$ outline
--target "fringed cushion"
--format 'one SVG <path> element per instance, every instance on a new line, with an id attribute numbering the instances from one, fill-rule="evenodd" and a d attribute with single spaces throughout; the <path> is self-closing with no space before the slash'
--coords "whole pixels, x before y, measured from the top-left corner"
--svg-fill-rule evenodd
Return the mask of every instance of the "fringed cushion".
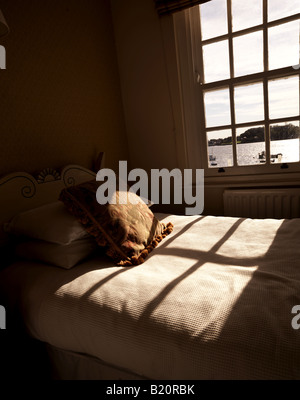
<path id="1" fill-rule="evenodd" d="M 95 237 L 96 241 L 99 246 L 106 247 L 106 254 L 112 258 L 117 265 L 124 266 L 138 265 L 142 263 L 150 252 L 157 246 L 157 244 L 173 230 L 173 225 L 170 223 L 166 225 L 157 220 L 157 219 L 147 205 L 135 194 L 131 192 L 115 192 L 116 204 L 108 204 L 102 205 L 97 202 L 96 197 L 96 193 L 100 183 L 95 181 L 91 181 L 79 185 L 64 189 L 62 191 L 59 199 L 64 203 L 67 208 L 83 225 L 90 234 Z M 124 196 L 127 200 L 126 204 L 119 204 L 119 199 Z"/>

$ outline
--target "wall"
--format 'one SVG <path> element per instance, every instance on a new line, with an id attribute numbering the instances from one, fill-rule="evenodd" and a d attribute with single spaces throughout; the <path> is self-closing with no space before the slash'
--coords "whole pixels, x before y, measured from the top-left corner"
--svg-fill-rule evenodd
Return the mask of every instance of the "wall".
<path id="1" fill-rule="evenodd" d="M 156 12 L 153 0 L 111 0 L 113 20 L 122 91 L 123 101 L 131 164 L 132 168 L 142 168 L 148 171 L 152 168 L 165 168 L 172 169 L 178 166 L 176 154 L 176 145 L 174 131 L 174 118 L 170 95 L 169 84 L 165 60 L 165 54 L 160 21 Z"/>
<path id="2" fill-rule="evenodd" d="M 6 48 L 7 70 L 0 70 L 0 175 L 19 170 L 33 172 L 50 166 L 55 168 L 71 163 L 77 163 L 91 169 L 93 159 L 99 151 L 106 151 L 106 166 L 116 168 L 118 159 L 128 159 L 128 152 L 112 23 L 109 0 L 62 0 L 1 0 L 0 6 L 10 28 L 10 34 L 0 42 Z"/>

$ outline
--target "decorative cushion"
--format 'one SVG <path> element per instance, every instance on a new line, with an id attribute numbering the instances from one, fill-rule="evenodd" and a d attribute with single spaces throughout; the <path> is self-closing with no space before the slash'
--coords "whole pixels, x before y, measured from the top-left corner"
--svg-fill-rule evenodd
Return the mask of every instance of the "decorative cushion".
<path id="1" fill-rule="evenodd" d="M 76 240 L 64 245 L 54 243 L 37 240 L 31 240 L 18 243 L 15 248 L 16 256 L 22 259 L 33 261 L 37 261 L 52 265 L 66 269 L 72 268 L 92 254 L 97 249 L 97 245 L 93 237 L 89 237 Z"/>
<path id="2" fill-rule="evenodd" d="M 59 199 L 64 203 L 67 208 L 83 225 L 89 234 L 94 236 L 98 245 L 106 247 L 106 254 L 112 258 L 117 265 L 126 266 L 137 265 L 141 264 L 157 244 L 173 230 L 173 225 L 170 223 L 166 225 L 158 221 L 148 206 L 135 193 L 129 192 L 115 192 L 116 204 L 108 204 L 102 205 L 97 202 L 96 193 L 100 183 L 95 181 L 90 181 L 79 185 L 64 189 L 62 191 Z M 120 199 L 125 196 L 127 199 L 127 204 L 120 204 Z"/>
<path id="3" fill-rule="evenodd" d="M 31 238 L 63 245 L 69 244 L 73 241 L 84 237 L 88 237 L 88 233 L 86 231 L 76 218 L 69 213 L 64 205 L 59 201 L 52 203 L 17 214 L 10 222 L 4 225 L 4 230 L 8 233 L 19 236 L 27 237 Z"/>

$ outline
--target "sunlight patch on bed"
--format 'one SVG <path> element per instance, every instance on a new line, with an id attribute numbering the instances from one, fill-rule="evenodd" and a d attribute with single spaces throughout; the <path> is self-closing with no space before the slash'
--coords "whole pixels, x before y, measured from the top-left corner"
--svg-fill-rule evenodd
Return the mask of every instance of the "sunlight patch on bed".
<path id="1" fill-rule="evenodd" d="M 160 302 L 158 295 L 156 307 L 146 315 L 157 323 L 169 326 L 169 329 L 175 332 L 189 331 L 189 340 L 194 340 L 201 339 L 202 343 L 216 340 L 220 335 L 224 326 L 236 304 L 239 300 L 254 274 L 258 270 L 256 266 L 250 267 L 246 269 L 242 267 L 237 267 L 232 274 L 228 274 L 229 268 L 225 269 L 216 264 L 206 263 L 196 270 L 189 276 L 183 279 L 167 293 L 165 297 L 160 296 Z M 166 311 L 171 308 L 176 310 L 177 315 L 176 320 L 176 324 L 174 324 L 174 315 L 169 315 Z M 188 308 L 190 313 L 185 313 Z"/>
<path id="2" fill-rule="evenodd" d="M 284 220 L 277 220 L 267 219 L 263 220 L 245 219 L 242 222 L 224 243 L 216 250 L 216 254 L 224 256 L 229 256 L 235 259 L 248 260 L 266 257 L 272 246 L 276 238 L 278 232 Z"/>

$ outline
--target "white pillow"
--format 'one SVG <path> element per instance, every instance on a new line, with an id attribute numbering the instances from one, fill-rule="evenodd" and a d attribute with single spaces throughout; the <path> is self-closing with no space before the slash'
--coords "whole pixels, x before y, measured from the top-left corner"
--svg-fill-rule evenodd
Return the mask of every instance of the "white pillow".
<path id="1" fill-rule="evenodd" d="M 9 233 L 19 236 L 23 236 L 58 244 L 65 245 L 82 238 L 91 236 L 86 231 L 81 223 L 72 215 L 68 211 L 62 202 L 58 201 L 43 206 L 20 213 L 14 217 L 9 223 L 4 224 L 4 230 Z"/>
<path id="2" fill-rule="evenodd" d="M 67 269 L 69 269 L 75 266 L 93 253 L 98 246 L 93 238 L 89 237 L 73 241 L 69 244 L 63 245 L 49 242 L 45 242 L 37 240 L 33 240 L 22 242 L 16 245 L 15 250 L 17 257 L 31 261 L 37 261 Z"/>

